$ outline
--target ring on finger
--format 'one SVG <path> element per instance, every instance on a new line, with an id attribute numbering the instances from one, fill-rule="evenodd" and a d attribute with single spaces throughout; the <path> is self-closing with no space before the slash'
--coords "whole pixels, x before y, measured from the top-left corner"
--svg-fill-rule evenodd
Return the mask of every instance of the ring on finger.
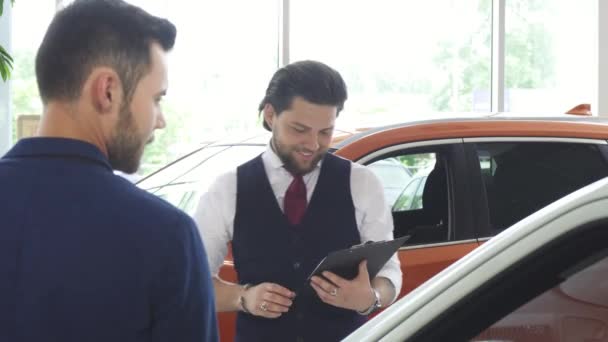
<path id="1" fill-rule="evenodd" d="M 263 311 L 267 311 L 268 309 L 268 303 L 265 301 L 263 301 L 260 306 L 260 309 Z"/>
<path id="2" fill-rule="evenodd" d="M 336 297 L 338 293 L 338 289 L 336 288 L 334 288 L 334 290 L 333 288 L 331 292 L 330 290 L 330 295 L 335 297 L 335 295 Z"/>

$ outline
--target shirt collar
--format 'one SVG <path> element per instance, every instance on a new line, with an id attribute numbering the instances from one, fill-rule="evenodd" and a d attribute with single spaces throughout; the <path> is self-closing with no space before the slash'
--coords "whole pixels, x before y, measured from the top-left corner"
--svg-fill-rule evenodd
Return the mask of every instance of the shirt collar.
<path id="1" fill-rule="evenodd" d="M 46 156 L 44 157 L 73 158 L 85 159 L 102 165 L 111 171 L 113 170 L 106 156 L 94 145 L 84 141 L 66 138 L 46 137 L 35 137 L 33 138 L 25 138 L 18 141 L 6 154 L 3 158 L 35 157 Z"/>

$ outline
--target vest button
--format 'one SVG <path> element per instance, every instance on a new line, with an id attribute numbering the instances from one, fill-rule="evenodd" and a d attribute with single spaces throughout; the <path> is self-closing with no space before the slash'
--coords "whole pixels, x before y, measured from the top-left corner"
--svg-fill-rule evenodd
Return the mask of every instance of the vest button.
<path id="1" fill-rule="evenodd" d="M 295 270 L 299 269 L 299 268 L 301 264 L 298 262 L 294 262 L 293 265 L 293 269 Z"/>

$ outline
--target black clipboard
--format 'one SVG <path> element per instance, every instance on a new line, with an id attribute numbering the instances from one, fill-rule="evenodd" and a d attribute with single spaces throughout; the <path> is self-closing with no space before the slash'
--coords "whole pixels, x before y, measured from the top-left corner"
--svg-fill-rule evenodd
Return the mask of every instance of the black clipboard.
<path id="1" fill-rule="evenodd" d="M 349 280 L 355 278 L 358 273 L 358 267 L 361 261 L 367 260 L 367 269 L 371 280 L 375 277 L 380 270 L 393 255 L 411 236 L 407 235 L 396 239 L 387 241 L 369 242 L 353 246 L 349 248 L 332 252 L 323 259 L 311 273 L 307 279 L 307 284 L 314 275 L 324 277 L 320 274 L 324 271 L 329 271 Z"/>

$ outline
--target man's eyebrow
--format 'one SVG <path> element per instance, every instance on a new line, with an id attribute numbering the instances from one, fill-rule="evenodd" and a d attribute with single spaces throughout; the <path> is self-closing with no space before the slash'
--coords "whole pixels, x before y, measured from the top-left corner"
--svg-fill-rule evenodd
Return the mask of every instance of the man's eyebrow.
<path id="1" fill-rule="evenodd" d="M 297 126 L 300 128 L 310 129 L 312 128 L 304 124 L 297 122 L 292 122 L 292 125 Z"/>
<path id="2" fill-rule="evenodd" d="M 167 94 L 167 90 L 165 89 L 163 90 L 162 90 L 156 94 L 157 98 L 159 96 L 165 96 Z"/>
<path id="3" fill-rule="evenodd" d="M 312 129 L 312 128 L 304 124 L 297 122 L 292 122 L 292 125 L 297 126 L 298 126 L 298 128 L 308 129 Z M 334 125 L 330 126 L 319 130 L 322 131 L 332 130 L 334 129 Z"/>

